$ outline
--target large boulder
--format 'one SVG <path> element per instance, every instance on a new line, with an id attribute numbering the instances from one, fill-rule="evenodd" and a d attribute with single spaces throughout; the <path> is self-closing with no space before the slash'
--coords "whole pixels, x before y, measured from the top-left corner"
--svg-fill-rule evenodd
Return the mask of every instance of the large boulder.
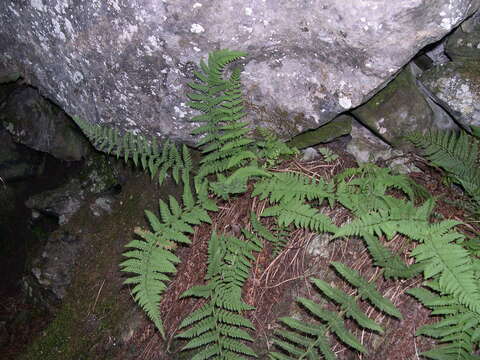
<path id="1" fill-rule="evenodd" d="M 191 127 L 186 121 L 190 116 L 185 100 L 186 83 L 199 59 L 218 48 L 245 50 L 250 54 L 245 60 L 245 92 L 252 121 L 271 127 L 286 138 L 325 124 L 339 114 L 364 102 L 387 83 L 421 48 L 441 38 L 479 8 L 480 0 L 411 0 L 407 1 L 371 0 L 348 2 L 341 0 L 319 0 L 312 2 L 285 0 L 265 0 L 246 3 L 239 0 L 186 1 L 113 1 L 73 3 L 57 0 L 33 0 L 17 2 L 0 1 L 0 42 L 3 55 L 0 59 L 0 73 L 20 71 L 26 81 L 38 87 L 41 92 L 68 112 L 90 122 L 105 123 L 147 134 L 188 140 Z"/>

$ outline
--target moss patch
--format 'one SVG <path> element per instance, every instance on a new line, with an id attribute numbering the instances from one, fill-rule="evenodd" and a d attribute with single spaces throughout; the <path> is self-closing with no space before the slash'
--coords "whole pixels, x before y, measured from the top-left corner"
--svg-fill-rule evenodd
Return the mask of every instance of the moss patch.
<path id="1" fill-rule="evenodd" d="M 296 136 L 288 142 L 289 146 L 301 149 L 323 143 L 329 142 L 340 136 L 347 135 L 351 132 L 352 126 L 352 118 L 346 115 L 342 115 L 315 130 L 310 130 Z"/>

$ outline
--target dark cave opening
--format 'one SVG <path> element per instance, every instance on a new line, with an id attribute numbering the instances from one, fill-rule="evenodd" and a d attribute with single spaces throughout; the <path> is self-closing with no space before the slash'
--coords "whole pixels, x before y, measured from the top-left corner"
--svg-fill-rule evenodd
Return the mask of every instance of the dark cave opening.
<path id="1" fill-rule="evenodd" d="M 0 210 L 0 272 L 3 278 L 0 284 L 0 297 L 4 298 L 10 296 L 18 294 L 21 289 L 21 280 L 29 255 L 33 254 L 44 242 L 50 233 L 58 228 L 58 218 L 45 213 L 39 213 L 27 207 L 25 203 L 30 196 L 60 186 L 66 182 L 70 174 L 81 167 L 83 161 L 71 162 L 59 160 L 48 154 L 38 152 L 17 144 L 23 153 L 36 152 L 42 159 L 42 173 L 23 179 L 14 179 L 10 181 L 2 180 L 0 187 L 0 198 L 4 204 Z M 0 168 L 0 177 L 2 176 Z"/>

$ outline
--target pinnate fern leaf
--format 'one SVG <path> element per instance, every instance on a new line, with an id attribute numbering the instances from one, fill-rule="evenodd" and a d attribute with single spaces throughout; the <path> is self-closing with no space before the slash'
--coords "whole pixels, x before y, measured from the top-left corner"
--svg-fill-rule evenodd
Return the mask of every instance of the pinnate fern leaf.
<path id="1" fill-rule="evenodd" d="M 402 319 L 402 315 L 401 314 L 391 301 L 385 298 L 378 292 L 373 284 L 369 283 L 364 279 L 354 270 L 349 268 L 343 264 L 338 262 L 331 262 L 333 266 L 338 273 L 353 286 L 356 287 L 358 292 L 362 299 L 368 300 L 369 302 L 380 310 L 388 314 L 397 318 Z"/>
<path id="2" fill-rule="evenodd" d="M 288 202 L 292 200 L 307 200 L 311 201 L 315 200 L 321 203 L 326 199 L 333 206 L 334 198 L 333 184 L 321 179 L 311 179 L 303 174 L 288 173 L 280 173 L 276 174 L 270 179 L 256 183 L 252 196 L 258 196 L 262 200 L 267 198 L 272 202 Z"/>
<path id="3" fill-rule="evenodd" d="M 258 242 L 246 242 L 234 237 L 218 236 L 213 233 L 209 242 L 207 272 L 205 278 L 208 282 L 207 285 L 194 286 L 181 296 L 199 296 L 209 299 L 209 302 L 200 309 L 194 312 L 181 323 L 180 328 L 190 327 L 178 335 L 178 337 L 190 339 L 183 349 L 189 349 L 202 348 L 192 359 L 206 359 L 210 357 L 221 359 L 240 359 L 244 356 L 256 357 L 256 353 L 242 341 L 252 342 L 252 337 L 242 328 L 253 328 L 252 322 L 241 316 L 242 311 L 254 309 L 241 299 L 242 287 L 249 275 L 250 261 L 254 259 L 251 252 L 260 250 Z"/>
<path id="4" fill-rule="evenodd" d="M 191 243 L 187 235 L 193 232 L 192 226 L 210 220 L 200 198 L 195 206 L 183 208 L 176 199 L 170 196 L 168 204 L 160 199 L 159 204 L 161 219 L 157 218 L 151 211 L 145 211 L 153 232 L 141 230 L 135 231 L 142 240 L 133 240 L 125 246 L 133 250 L 126 251 L 123 255 L 128 259 L 120 264 L 122 271 L 133 274 L 124 283 L 134 285 L 133 292 L 135 299 L 155 324 L 161 334 L 165 336 L 159 309 L 162 294 L 166 288 L 166 284 L 169 280 L 169 275 L 176 272 L 175 265 L 180 261 L 173 253 L 178 243 Z M 190 184 L 185 184 L 184 187 L 190 186 Z"/>
<path id="5" fill-rule="evenodd" d="M 309 299 L 300 297 L 296 300 L 322 323 L 314 324 L 290 318 L 281 318 L 280 321 L 290 329 L 286 330 L 280 329 L 275 332 L 276 336 L 273 343 L 284 352 L 271 352 L 269 355 L 271 359 L 317 359 L 321 356 L 325 359 L 332 359 L 336 358 L 329 345 L 328 334 L 333 332 L 341 342 L 362 353 L 367 353 L 366 349 L 353 333 L 346 328 L 343 317 L 352 318 L 361 328 L 369 329 L 383 334 L 383 329 L 363 312 L 357 303 L 357 298 L 349 295 L 337 288 L 333 287 L 324 281 L 316 278 L 311 278 L 312 283 L 327 297 L 336 303 L 341 308 L 339 312 L 330 311 L 323 308 L 315 302 Z M 333 267 L 356 289 L 360 297 L 369 301 L 382 311 L 388 314 L 401 318 L 401 315 L 392 303 L 381 295 L 375 288 L 374 284 L 368 282 L 355 271 L 340 263 L 332 262 Z"/>
<path id="6" fill-rule="evenodd" d="M 305 228 L 313 231 L 322 233 L 325 232 L 335 232 L 337 227 L 333 223 L 330 218 L 309 205 L 295 199 L 268 208 L 263 211 L 262 216 L 266 217 L 269 216 L 273 216 L 277 217 L 277 220 L 280 225 L 286 227 L 293 223 L 297 227 Z"/>
<path id="7" fill-rule="evenodd" d="M 431 224 L 428 230 L 424 234 L 423 241 L 412 251 L 412 255 L 416 258 L 417 262 L 424 263 L 424 275 L 426 279 L 434 277 L 438 277 L 438 283 L 441 291 L 455 296 L 459 302 L 473 311 L 480 313 L 480 285 L 474 270 L 473 264 L 468 251 L 456 242 L 463 239 L 463 235 L 459 233 L 447 230 L 459 223 L 452 221 L 446 221 L 447 227 L 437 224 Z"/>
<path id="8" fill-rule="evenodd" d="M 479 145 L 478 140 L 473 138 L 463 131 L 459 132 L 435 130 L 430 130 L 425 134 L 413 133 L 406 137 L 416 146 L 422 149 L 425 157 L 431 163 L 444 169 L 451 175 L 455 182 L 459 183 L 466 191 L 471 196 L 476 200 L 480 200 L 480 168 L 478 163 Z"/>

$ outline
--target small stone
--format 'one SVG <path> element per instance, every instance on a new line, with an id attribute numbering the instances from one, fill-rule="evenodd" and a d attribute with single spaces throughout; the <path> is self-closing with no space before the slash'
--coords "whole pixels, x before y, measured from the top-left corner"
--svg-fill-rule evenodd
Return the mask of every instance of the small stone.
<path id="1" fill-rule="evenodd" d="M 302 153 L 303 155 L 301 160 L 306 162 L 315 160 L 321 157 L 320 156 L 319 152 L 314 148 L 310 147 L 303 150 L 302 149 Z"/>

